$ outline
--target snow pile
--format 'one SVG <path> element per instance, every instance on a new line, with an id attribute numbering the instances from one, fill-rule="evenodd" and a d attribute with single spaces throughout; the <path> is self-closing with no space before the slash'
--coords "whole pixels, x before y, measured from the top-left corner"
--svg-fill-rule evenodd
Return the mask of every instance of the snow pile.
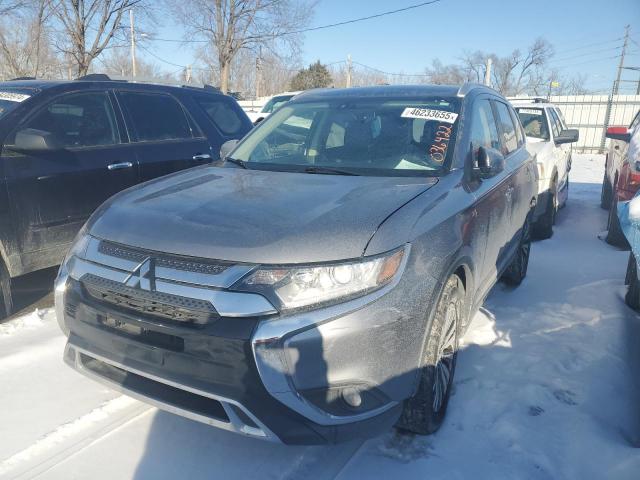
<path id="1" fill-rule="evenodd" d="M 53 308 L 46 308 L 44 309 L 35 309 L 32 313 L 17 318 L 4 323 L 0 323 L 0 337 L 14 334 L 15 333 L 20 330 L 27 329 L 34 329 L 42 326 L 44 322 L 55 320 L 55 313 Z"/>

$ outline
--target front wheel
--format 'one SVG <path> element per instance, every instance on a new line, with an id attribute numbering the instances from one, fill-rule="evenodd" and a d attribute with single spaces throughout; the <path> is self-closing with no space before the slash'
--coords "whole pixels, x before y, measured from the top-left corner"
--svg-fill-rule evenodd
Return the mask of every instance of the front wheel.
<path id="1" fill-rule="evenodd" d="M 7 269 L 2 260 L 0 258 L 0 320 L 8 317 L 12 313 L 13 307 L 11 288 L 11 278 Z"/>
<path id="2" fill-rule="evenodd" d="M 534 227 L 534 236 L 538 239 L 549 239 L 553 234 L 553 227 L 556 222 L 556 217 L 558 209 L 558 202 L 557 181 L 554 180 L 549 191 L 549 195 L 545 211 L 537 220 Z"/>
<path id="3" fill-rule="evenodd" d="M 510 285 L 519 286 L 526 276 L 528 269 L 528 265 L 530 256 L 531 242 L 531 235 L 530 220 L 528 216 L 522 228 L 521 237 L 518 246 L 518 248 L 511 263 L 503 275 L 502 278 L 504 282 Z"/>
<path id="4" fill-rule="evenodd" d="M 618 205 L 617 200 L 613 194 L 608 219 L 606 242 L 611 245 L 623 248 L 629 248 L 629 244 L 625 237 L 621 227 L 617 209 Z"/>
<path id="5" fill-rule="evenodd" d="M 436 432 L 440 427 L 444 419 L 451 391 L 456 363 L 460 329 L 464 322 L 465 289 L 461 279 L 456 275 L 452 275 L 447 281 L 437 305 L 430 333 L 427 339 L 423 356 L 424 360 L 420 373 L 419 385 L 416 394 L 405 401 L 402 414 L 396 425 L 397 429 L 424 435 Z"/>

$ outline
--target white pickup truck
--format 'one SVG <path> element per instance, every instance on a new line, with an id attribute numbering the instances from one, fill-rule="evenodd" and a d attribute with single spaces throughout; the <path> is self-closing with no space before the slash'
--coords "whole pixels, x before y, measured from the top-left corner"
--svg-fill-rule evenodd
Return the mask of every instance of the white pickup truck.
<path id="1" fill-rule="evenodd" d="M 534 234 L 539 238 L 550 238 L 553 233 L 553 227 L 558 209 L 565 205 L 568 198 L 569 184 L 569 172 L 571 168 L 571 144 L 578 141 L 578 129 L 568 129 L 561 112 L 554 104 L 541 102 L 538 98 L 531 100 L 512 100 L 511 102 L 519 116 L 525 132 L 528 152 L 536 158 L 539 177 L 538 190 L 538 200 L 535 215 Z"/>
<path id="2" fill-rule="evenodd" d="M 294 92 L 285 92 L 271 97 L 261 109 L 249 109 L 245 111 L 254 125 L 256 125 L 270 115 L 274 111 L 297 95 L 300 91 Z"/>

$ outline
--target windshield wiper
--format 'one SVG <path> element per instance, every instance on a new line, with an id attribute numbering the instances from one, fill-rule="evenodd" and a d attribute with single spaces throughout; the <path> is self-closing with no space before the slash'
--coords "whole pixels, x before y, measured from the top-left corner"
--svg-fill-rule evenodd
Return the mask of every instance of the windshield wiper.
<path id="1" fill-rule="evenodd" d="M 244 169 L 246 169 L 248 168 L 244 160 L 236 159 L 231 157 L 227 157 L 226 156 L 225 161 L 239 166 Z"/>
<path id="2" fill-rule="evenodd" d="M 304 169 L 304 173 L 319 174 L 328 174 L 341 175 L 358 176 L 360 175 L 351 171 L 333 168 L 320 166 L 309 166 Z"/>

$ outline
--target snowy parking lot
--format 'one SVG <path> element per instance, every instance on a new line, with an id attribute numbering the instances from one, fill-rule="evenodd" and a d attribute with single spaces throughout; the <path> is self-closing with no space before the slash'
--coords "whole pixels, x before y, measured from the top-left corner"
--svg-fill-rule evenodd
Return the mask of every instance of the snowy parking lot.
<path id="1" fill-rule="evenodd" d="M 628 255 L 600 240 L 607 213 L 598 207 L 603 167 L 603 156 L 574 154 L 569 201 L 559 215 L 554 237 L 533 244 L 528 276 L 520 287 L 514 289 L 498 284 L 476 316 L 464 340 L 447 417 L 441 431 L 430 437 L 413 437 L 390 432 L 373 439 L 326 447 L 289 447 L 242 437 L 166 413 L 110 390 L 72 371 L 62 361 L 64 338 L 55 321 L 53 309 L 43 309 L 0 325 L 0 478 L 93 479 L 171 479 L 187 478 L 334 479 L 376 478 L 419 479 L 640 479 L 640 316 L 624 305 L 624 277 Z"/>

